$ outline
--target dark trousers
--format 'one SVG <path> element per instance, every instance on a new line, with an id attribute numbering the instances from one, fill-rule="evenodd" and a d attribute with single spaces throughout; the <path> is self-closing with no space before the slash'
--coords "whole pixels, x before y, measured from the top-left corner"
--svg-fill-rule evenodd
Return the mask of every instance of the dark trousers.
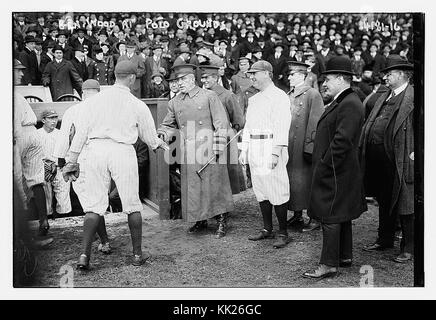
<path id="1" fill-rule="evenodd" d="M 414 250 L 414 215 L 412 214 L 410 215 L 400 215 L 400 220 L 402 233 L 402 237 L 401 241 L 400 246 L 401 253 L 405 252 L 408 253 L 413 254 Z"/>
<path id="2" fill-rule="evenodd" d="M 340 260 L 348 259 L 352 259 L 352 226 L 351 221 L 335 224 L 329 224 L 323 223 L 321 224 L 323 233 L 323 244 L 320 262 L 320 264 L 324 264 L 333 267 L 338 267 Z"/>
<path id="3" fill-rule="evenodd" d="M 377 242 L 384 247 L 393 247 L 394 243 L 397 216 L 394 209 L 393 213 L 389 213 L 391 207 L 392 191 L 395 174 L 395 164 L 391 162 L 387 155 L 383 144 L 369 144 L 367 148 L 366 162 L 367 180 L 370 190 L 373 190 L 379 206 L 379 225 Z"/>

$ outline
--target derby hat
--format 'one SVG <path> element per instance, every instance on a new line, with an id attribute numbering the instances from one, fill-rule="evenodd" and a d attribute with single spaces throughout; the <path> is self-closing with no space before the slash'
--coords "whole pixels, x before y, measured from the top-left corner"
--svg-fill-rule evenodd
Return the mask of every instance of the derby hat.
<path id="1" fill-rule="evenodd" d="M 386 68 L 380 71 L 384 73 L 385 73 L 391 70 L 413 70 L 414 68 L 413 64 L 409 63 L 407 60 L 396 54 L 392 54 L 387 57 L 387 61 Z"/>
<path id="2" fill-rule="evenodd" d="M 328 61 L 326 65 L 326 70 L 321 74 L 336 74 L 355 75 L 352 71 L 351 62 L 350 58 L 346 57 L 338 56 L 334 56 L 336 57 L 333 57 Z"/>

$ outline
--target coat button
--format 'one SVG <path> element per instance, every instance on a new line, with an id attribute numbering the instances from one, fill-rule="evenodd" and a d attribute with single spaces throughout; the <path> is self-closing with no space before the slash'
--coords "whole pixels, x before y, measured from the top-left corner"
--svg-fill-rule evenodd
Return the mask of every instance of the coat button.
<path id="1" fill-rule="evenodd" d="M 300 101 L 300 105 L 303 105 L 302 101 L 301 103 Z"/>
<path id="2" fill-rule="evenodd" d="M 199 121 L 199 124 L 202 125 L 203 124 L 202 121 Z"/>

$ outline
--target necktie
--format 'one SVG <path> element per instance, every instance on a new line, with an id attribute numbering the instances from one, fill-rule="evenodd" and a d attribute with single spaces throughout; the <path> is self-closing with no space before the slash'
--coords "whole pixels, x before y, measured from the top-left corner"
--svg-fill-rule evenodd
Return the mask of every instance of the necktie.
<path id="1" fill-rule="evenodd" d="M 392 91 L 391 94 L 387 100 L 388 101 L 395 97 L 396 95 L 395 91 Z"/>

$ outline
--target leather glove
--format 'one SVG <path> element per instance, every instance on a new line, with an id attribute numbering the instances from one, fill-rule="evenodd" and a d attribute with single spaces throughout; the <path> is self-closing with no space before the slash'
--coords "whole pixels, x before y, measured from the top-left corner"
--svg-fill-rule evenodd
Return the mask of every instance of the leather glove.
<path id="1" fill-rule="evenodd" d="M 72 181 L 76 181 L 79 176 L 80 170 L 79 164 L 77 163 L 68 162 L 62 169 L 62 174 L 65 181 L 65 182 Z"/>

